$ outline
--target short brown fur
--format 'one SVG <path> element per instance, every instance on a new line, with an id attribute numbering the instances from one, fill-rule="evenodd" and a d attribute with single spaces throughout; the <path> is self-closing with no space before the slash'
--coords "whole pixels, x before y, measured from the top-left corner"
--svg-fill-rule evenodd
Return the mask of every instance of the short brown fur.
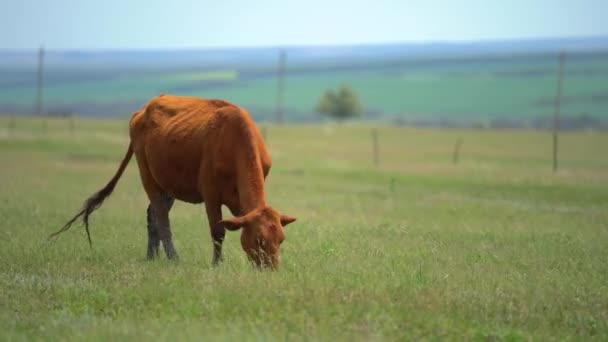
<path id="1" fill-rule="evenodd" d="M 158 244 L 161 240 L 168 258 L 178 258 L 172 243 L 168 214 L 174 199 L 192 203 L 204 203 L 214 244 L 213 264 L 217 264 L 222 258 L 221 248 L 226 229 L 235 230 L 242 228 L 241 243 L 250 260 L 259 266 L 269 266 L 275 270 L 279 265 L 279 247 L 284 238 L 283 227 L 292 222 L 295 218 L 280 214 L 265 203 L 264 181 L 271 167 L 271 160 L 260 133 L 249 115 L 244 109 L 223 100 L 161 95 L 152 99 L 140 110 L 134 113 L 130 121 L 130 145 L 117 173 L 105 187 L 87 200 L 82 210 L 61 229 L 57 234 L 68 229 L 72 223 L 82 216 L 88 234 L 88 216 L 110 195 L 133 153 L 136 157 L 143 186 L 150 200 L 148 211 L 148 259 L 158 255 Z M 236 218 L 222 220 L 221 205 L 226 205 Z"/>

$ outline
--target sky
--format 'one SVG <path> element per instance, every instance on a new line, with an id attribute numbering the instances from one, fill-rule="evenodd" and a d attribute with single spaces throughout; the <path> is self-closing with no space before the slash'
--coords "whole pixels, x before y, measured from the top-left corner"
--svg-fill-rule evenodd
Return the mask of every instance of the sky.
<path id="1" fill-rule="evenodd" d="M 296 1 L 282 0 L 96 0 L 0 0 L 0 49 L 30 49 L 42 46 L 49 49 L 118 49 L 215 48 L 230 47 L 371 44 L 393 42 L 432 42 L 502 40 L 559 37 L 608 36 L 608 0 L 431 0 L 415 1 L 399 0 L 347 1 L 317 0 Z"/>

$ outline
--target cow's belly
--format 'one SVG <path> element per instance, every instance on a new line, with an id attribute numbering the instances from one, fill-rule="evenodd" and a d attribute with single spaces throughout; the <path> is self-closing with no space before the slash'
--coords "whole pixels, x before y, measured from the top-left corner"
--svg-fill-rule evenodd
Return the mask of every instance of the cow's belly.
<path id="1" fill-rule="evenodd" d="M 153 177 L 162 190 L 172 197 L 176 199 L 192 203 L 199 203 L 203 202 L 202 190 L 200 184 L 200 156 L 194 153 L 189 153 L 181 148 L 160 147 L 158 148 L 149 148 L 146 152 L 149 169 Z"/>

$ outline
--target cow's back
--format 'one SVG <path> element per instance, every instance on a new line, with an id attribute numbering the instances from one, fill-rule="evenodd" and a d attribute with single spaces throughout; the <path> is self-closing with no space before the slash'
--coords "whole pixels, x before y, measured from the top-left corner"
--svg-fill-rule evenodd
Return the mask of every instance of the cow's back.
<path id="1" fill-rule="evenodd" d="M 217 109 L 228 106 L 235 106 L 227 101 L 216 99 L 205 99 L 193 97 L 184 97 L 160 94 L 161 95 L 152 99 L 138 111 L 133 114 L 130 123 L 130 135 L 132 140 L 136 141 L 151 131 L 161 128 L 165 129 L 169 126 L 183 126 L 198 127 L 205 126 L 207 122 L 211 119 Z"/>
<path id="2" fill-rule="evenodd" d="M 203 201 L 201 190 L 202 177 L 215 177 L 217 167 L 227 171 L 234 170 L 235 149 L 251 143 L 258 149 L 260 160 L 266 175 L 270 166 L 270 159 L 258 131 L 249 117 L 242 109 L 226 101 L 214 99 L 210 100 L 192 97 L 182 97 L 167 95 L 162 95 L 151 100 L 139 111 L 133 114 L 130 124 L 130 133 L 133 149 L 140 164 L 145 164 L 157 183 L 171 196 L 184 201 L 196 203 Z M 254 134 L 242 134 L 234 129 L 249 128 Z M 228 125 L 226 121 L 237 121 L 237 124 Z M 227 133 L 232 137 L 228 140 Z"/>

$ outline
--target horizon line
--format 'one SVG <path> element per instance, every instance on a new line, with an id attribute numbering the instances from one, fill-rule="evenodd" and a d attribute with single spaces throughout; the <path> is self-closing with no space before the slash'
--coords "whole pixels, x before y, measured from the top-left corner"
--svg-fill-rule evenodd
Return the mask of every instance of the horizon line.
<path id="1" fill-rule="evenodd" d="M 608 40 L 608 34 L 603 34 L 599 35 L 563 36 L 544 36 L 520 38 L 499 38 L 477 39 L 458 39 L 436 40 L 410 40 L 375 42 L 329 43 L 307 44 L 284 44 L 244 45 L 222 46 L 201 46 L 157 47 L 101 47 L 79 48 L 48 48 L 43 43 L 40 47 L 22 48 L 8 48 L 0 47 L 0 52 L 4 52 L 8 51 L 15 52 L 21 52 L 38 51 L 41 47 L 46 51 L 69 52 L 106 52 L 129 51 L 209 51 L 236 50 L 296 49 L 317 48 L 337 48 L 360 47 L 367 47 L 393 45 L 459 45 L 493 43 L 524 42 L 547 41 L 558 41 L 562 40 L 566 41 L 585 40 Z"/>

